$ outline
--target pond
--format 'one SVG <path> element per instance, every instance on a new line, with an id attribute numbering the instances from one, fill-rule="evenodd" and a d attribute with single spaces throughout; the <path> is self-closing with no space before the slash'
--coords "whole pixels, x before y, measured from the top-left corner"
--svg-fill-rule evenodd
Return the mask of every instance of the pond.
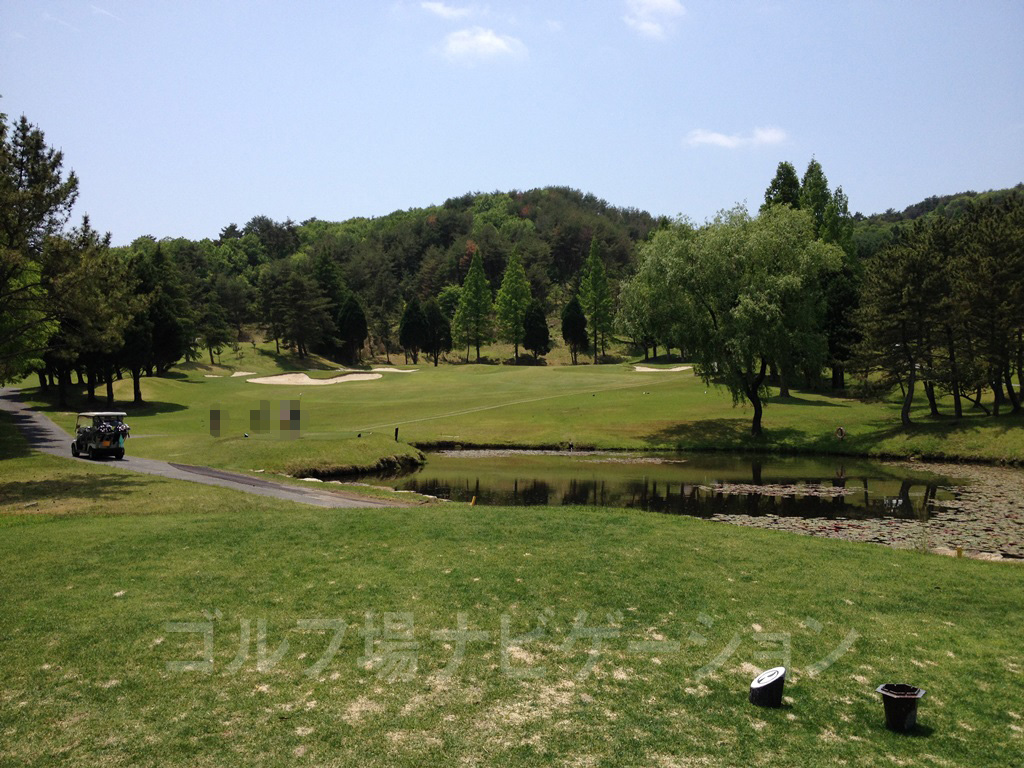
<path id="1" fill-rule="evenodd" d="M 430 453 L 425 466 L 409 475 L 377 479 L 397 489 L 482 505 L 573 505 L 608 506 L 706 518 L 734 523 L 906 547 L 953 552 L 959 547 L 968 554 L 1013 558 L 1024 557 L 1024 508 L 1012 499 L 1024 499 L 1022 471 L 988 468 L 984 482 L 955 466 L 877 462 L 839 457 L 780 457 L 713 454 L 631 454 L 604 452 L 498 451 L 465 450 Z M 995 495 L 1007 503 L 993 507 L 992 483 L 1003 484 Z"/>

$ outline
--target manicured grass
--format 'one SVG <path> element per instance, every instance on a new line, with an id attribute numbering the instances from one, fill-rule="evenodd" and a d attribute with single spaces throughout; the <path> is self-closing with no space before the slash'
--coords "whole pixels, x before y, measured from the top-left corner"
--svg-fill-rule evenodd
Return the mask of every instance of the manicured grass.
<path id="1" fill-rule="evenodd" d="M 304 387 L 247 383 L 244 378 L 206 378 L 232 370 L 193 364 L 169 377 L 143 380 L 147 407 L 128 410 L 134 436 L 128 447 L 133 454 L 243 470 L 256 469 L 297 472 L 305 468 L 348 468 L 371 465 L 378 456 L 413 455 L 407 445 L 566 446 L 652 450 L 711 450 L 837 453 L 850 455 L 1024 461 L 1024 417 L 985 418 L 972 411 L 961 421 L 929 418 L 923 398 L 913 414 L 917 424 L 908 430 L 900 427 L 896 401 L 867 402 L 806 392 L 784 399 L 773 397 L 764 414 L 765 437 L 756 441 L 749 436 L 750 409 L 734 406 L 724 390 L 706 386 L 690 372 L 639 373 L 630 365 L 575 366 L 419 365 L 415 373 L 385 373 L 380 380 Z M 250 432 L 249 412 L 268 399 L 274 420 L 281 401 L 299 400 L 302 412 L 302 439 L 282 442 L 277 432 L 261 436 Z M 295 362 L 281 360 L 264 349 L 247 355 L 235 368 L 269 374 Z M 232 418 L 220 439 L 209 436 L 210 409 L 227 408 Z M 130 381 L 114 386 L 119 403 L 130 398 Z M 52 400 L 29 387 L 24 394 L 44 406 Z M 74 423 L 72 413 L 51 413 L 65 427 Z M 839 425 L 848 433 L 842 443 L 833 435 Z M 396 426 L 401 443 L 393 441 Z"/>
<path id="2" fill-rule="evenodd" d="M 0 418 L 0 594 L 0 765 L 212 766 L 225 764 L 402 766 L 441 765 L 837 765 L 1009 765 L 1024 748 L 1022 568 L 735 527 L 690 519 L 594 508 L 484 508 L 450 504 L 391 510 L 315 510 L 222 489 L 119 472 L 110 466 L 29 454 L 7 418 Z M 877 684 L 906 681 L 926 688 L 916 733 L 902 737 L 885 731 Z M 787 706 L 780 710 L 756 709 L 745 700 L 754 671 L 783 662 L 789 644 Z M 204 660 L 203 634 L 182 631 L 182 622 L 208 622 L 214 635 L 211 671 L 173 671 L 169 663 Z M 330 663 L 310 675 L 334 634 L 298 626 L 306 620 L 342 621 L 347 628 Z M 390 612 L 412 621 L 411 635 L 374 636 L 365 664 L 368 613 L 378 629 Z M 451 678 L 441 674 L 455 654 L 458 613 L 476 635 Z M 262 619 L 267 657 L 288 641 L 280 658 L 259 668 L 256 644 Z M 395 665 L 402 648 L 415 654 L 415 669 Z M 239 655 L 242 627 L 250 629 L 247 654 Z M 608 631 L 597 646 L 584 628 Z M 811 667 L 832 655 L 835 662 L 813 675 Z"/>
<path id="3" fill-rule="evenodd" d="M 61 518 L 3 504 L 0 639 L 0 765 L 289 765 L 299 756 L 316 765 L 793 765 L 875 764 L 1008 765 L 1021 750 L 1024 707 L 1021 645 L 1023 569 L 731 527 L 695 520 L 595 509 L 473 508 L 455 504 L 403 510 L 315 511 L 209 488 L 143 478 L 112 486 L 88 514 Z M 409 614 L 416 667 L 408 679 L 387 679 L 388 651 L 376 637 L 377 663 L 362 665 L 368 612 L 379 626 L 388 612 Z M 911 682 L 927 689 L 913 736 L 888 734 L 874 687 L 884 682 Z M 757 710 L 745 698 L 754 670 L 782 662 L 785 642 L 792 648 L 785 709 Z M 313 676 L 305 673 L 324 652 L 333 633 L 299 630 L 300 620 L 343 620 L 348 627 L 332 663 Z M 173 623 L 208 621 L 213 629 L 213 671 L 171 672 L 168 662 L 203 660 L 203 637 Z M 464 661 L 449 680 L 440 674 L 455 652 L 454 641 L 434 633 L 455 628 L 461 611 L 470 630 L 488 632 L 466 647 Z M 277 663 L 257 668 L 257 621 L 264 620 L 269 655 L 286 639 L 289 646 Z M 506 664 L 520 675 L 544 668 L 536 679 L 504 673 L 501 634 L 503 616 L 513 638 L 543 629 L 505 654 Z M 5 460 L 17 477 L 56 468 L 57 458 Z M 592 638 L 569 639 L 576 621 L 615 632 L 592 654 Z M 855 636 L 849 650 L 816 677 L 808 669 Z M 68 463 L 85 487 L 110 471 Z M 245 621 L 252 629 L 247 655 L 233 672 Z M 722 652 L 727 658 L 705 676 L 699 671 Z"/>

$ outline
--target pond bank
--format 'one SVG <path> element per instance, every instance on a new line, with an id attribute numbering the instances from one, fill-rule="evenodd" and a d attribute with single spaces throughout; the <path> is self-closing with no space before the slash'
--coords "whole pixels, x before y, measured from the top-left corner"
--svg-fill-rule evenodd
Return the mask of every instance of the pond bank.
<path id="1" fill-rule="evenodd" d="M 376 479 L 400 489 L 486 506 L 576 505 L 641 509 L 667 514 L 683 515 L 753 527 L 956 554 L 986 559 L 1024 559 L 1024 471 L 1005 467 L 908 461 L 886 462 L 829 456 L 692 453 L 653 454 L 584 450 L 469 450 L 431 453 L 423 470 L 406 476 Z"/>

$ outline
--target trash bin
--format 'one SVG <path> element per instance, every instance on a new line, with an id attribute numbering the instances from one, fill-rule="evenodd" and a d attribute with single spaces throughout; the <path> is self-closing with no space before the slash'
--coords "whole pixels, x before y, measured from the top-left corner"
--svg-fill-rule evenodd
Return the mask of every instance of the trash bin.
<path id="1" fill-rule="evenodd" d="M 878 687 L 875 691 L 882 695 L 886 720 L 886 727 L 890 730 L 896 732 L 906 732 L 910 730 L 916 725 L 917 709 L 918 701 L 927 691 L 908 684 L 887 683 Z"/>

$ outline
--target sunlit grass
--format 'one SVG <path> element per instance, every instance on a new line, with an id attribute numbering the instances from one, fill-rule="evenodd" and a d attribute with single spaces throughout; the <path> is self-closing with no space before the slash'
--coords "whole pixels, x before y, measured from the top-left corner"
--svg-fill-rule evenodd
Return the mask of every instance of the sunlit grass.
<path id="1" fill-rule="evenodd" d="M 929 417 L 923 396 L 914 411 L 914 427 L 900 427 L 896 399 L 870 402 L 794 390 L 793 398 L 771 398 L 764 414 L 765 436 L 757 441 L 749 436 L 751 411 L 745 405 L 735 406 L 724 389 L 706 385 L 690 371 L 641 373 L 630 363 L 596 366 L 417 365 L 415 373 L 384 373 L 380 379 L 308 387 L 248 383 L 244 377 L 229 377 L 234 370 L 265 374 L 293 370 L 301 361 L 277 357 L 265 345 L 224 368 L 191 363 L 168 377 L 143 380 L 143 392 L 148 405 L 137 410 L 127 405 L 134 436 L 127 446 L 132 454 L 242 469 L 298 471 L 307 466 L 348 468 L 371 465 L 378 456 L 413 455 L 407 445 L 558 447 L 569 446 L 640 450 L 715 450 L 830 453 L 855 455 L 1024 461 L 1024 417 L 990 418 L 970 409 L 963 420 Z M 281 440 L 277 424 L 280 407 L 298 401 L 302 414 L 302 438 L 296 441 Z M 258 435 L 251 429 L 250 414 L 263 401 L 270 403 L 272 432 Z M 24 395 L 45 406 L 64 427 L 72 426 L 74 413 L 53 411 L 53 399 L 28 386 Z M 209 435 L 210 410 L 223 409 L 231 416 L 219 439 Z M 314 377 L 334 376 L 325 360 L 302 360 Z M 130 399 L 130 380 L 114 385 L 118 404 Z M 834 434 L 840 425 L 847 433 L 841 442 Z M 79 399 L 70 408 L 86 407 Z"/>
<path id="2" fill-rule="evenodd" d="M 690 519 L 594 508 L 484 508 L 450 504 L 405 509 L 315 510 L 222 489 L 118 472 L 110 466 L 25 454 L 3 421 L 0 493 L 0 591 L 5 595 L 0 620 L 0 764 L 158 765 L 291 764 L 297 757 L 315 764 L 372 766 L 479 765 L 807 765 L 915 763 L 926 752 L 936 765 L 1009 765 L 1020 750 L 1024 691 L 1018 683 L 1024 661 L 1019 642 L 1024 571 L 1016 565 L 984 563 L 748 529 Z M 899 736 L 886 732 L 877 684 L 906 681 L 926 688 L 916 734 Z M 755 670 L 788 662 L 787 704 L 782 710 L 759 710 L 745 700 Z M 211 671 L 174 672 L 168 663 L 204 660 L 202 633 L 182 631 L 181 622 L 208 622 L 214 636 Z M 367 621 L 379 628 L 389 612 L 412 624 L 409 636 L 371 636 L 372 664 L 365 664 Z M 453 635 L 460 612 L 474 634 L 450 679 L 442 673 L 457 653 Z M 340 619 L 346 629 L 336 653 L 316 674 L 306 674 L 324 654 Z M 258 667 L 258 622 L 263 622 L 267 657 L 288 641 L 279 659 Z M 408 667 L 395 666 L 394 648 L 412 650 Z M 326 632 L 300 628 L 308 620 L 334 621 Z M 810 668 L 834 656 L 834 662 L 815 675 Z M 585 634 L 587 627 L 605 632 L 599 641 Z"/>

